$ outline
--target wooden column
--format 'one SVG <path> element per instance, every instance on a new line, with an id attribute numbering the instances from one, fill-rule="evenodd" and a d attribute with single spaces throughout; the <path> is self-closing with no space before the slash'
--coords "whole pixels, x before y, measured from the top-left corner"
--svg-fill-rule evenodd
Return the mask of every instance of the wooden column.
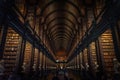
<path id="1" fill-rule="evenodd" d="M 82 51 L 82 65 L 85 69 L 85 62 L 84 55 L 84 51 Z"/>
<path id="2" fill-rule="evenodd" d="M 79 59 L 79 71 L 81 68 L 81 59 L 82 61 L 81 57 L 81 53 L 80 52 L 78 57 Z"/>
<path id="3" fill-rule="evenodd" d="M 89 74 L 94 80 L 95 76 L 94 67 L 93 65 L 92 56 L 91 54 L 92 54 L 90 46 L 90 44 L 87 49 L 87 53 L 88 57 L 87 55 L 88 59 L 89 71 L 90 74 Z"/>
<path id="4" fill-rule="evenodd" d="M 75 65 L 75 70 L 77 70 L 77 61 L 76 57 L 77 59 L 77 55 L 74 59 Z"/>
<path id="5" fill-rule="evenodd" d="M 117 26 L 114 26 L 113 22 L 111 25 L 112 36 L 113 38 L 114 48 L 116 57 L 120 63 L 120 25 L 116 24 L 118 23 L 114 24 Z"/>
<path id="6" fill-rule="evenodd" d="M 5 25 L 3 27 L 2 25 L 1 35 L 0 36 L 1 36 L 0 49 L 0 61 L 3 57 L 4 47 L 5 46 L 7 33 L 8 27 L 9 26 Z"/>
<path id="7" fill-rule="evenodd" d="M 79 71 L 79 64 L 80 66 L 79 61 L 79 53 L 77 56 L 77 68 Z"/>
<path id="8" fill-rule="evenodd" d="M 35 48 L 36 47 L 32 46 L 31 56 L 30 65 L 30 72 L 34 71 L 33 70 L 34 58 Z"/>
<path id="9" fill-rule="evenodd" d="M 104 65 L 103 56 L 101 53 L 102 53 L 102 50 L 99 38 L 97 40 L 96 38 L 95 45 L 96 49 L 96 53 L 98 65 L 99 65 L 98 70 L 102 76 L 103 75 L 106 74 L 105 71 Z"/>
<path id="10" fill-rule="evenodd" d="M 8 4 L 7 5 L 5 0 L 0 0 L 0 27 L 2 23 L 3 24 L 4 23 L 6 18 L 6 14 L 7 10 L 4 8 L 9 5 Z"/>
<path id="11" fill-rule="evenodd" d="M 40 52 L 39 50 L 38 55 L 36 67 L 36 71 L 38 72 L 39 71 L 40 61 Z"/>
<path id="12" fill-rule="evenodd" d="M 19 51 L 20 49 L 19 53 L 20 52 L 17 58 L 17 62 L 15 72 L 18 73 L 16 72 L 21 72 L 23 69 L 22 68 L 24 60 L 24 56 L 25 48 L 26 40 L 22 38 L 21 40 L 20 47 Z"/>
<path id="13" fill-rule="evenodd" d="M 43 65 L 44 60 L 44 56 L 42 52 L 41 59 L 41 77 L 43 77 L 43 71 L 44 73 L 43 68 L 44 63 Z"/>
<path id="14" fill-rule="evenodd" d="M 73 63 L 74 61 L 73 65 L 74 63 L 73 68 L 75 71 L 75 58 L 73 58 Z"/>

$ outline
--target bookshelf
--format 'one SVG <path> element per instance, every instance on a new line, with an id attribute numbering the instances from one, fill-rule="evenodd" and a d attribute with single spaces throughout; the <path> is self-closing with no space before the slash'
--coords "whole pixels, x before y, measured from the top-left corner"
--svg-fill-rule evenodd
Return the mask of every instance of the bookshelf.
<path id="1" fill-rule="evenodd" d="M 104 65 L 106 66 L 104 66 L 108 77 L 112 76 L 113 74 L 113 70 L 114 72 L 113 67 L 113 60 L 115 57 L 114 47 L 113 42 L 111 31 L 109 28 L 108 30 L 103 33 L 100 37 L 101 43 L 102 53 L 104 61 Z"/>
<path id="2" fill-rule="evenodd" d="M 4 51 L 3 57 L 5 64 L 5 75 L 8 75 L 13 72 L 16 67 L 17 60 L 17 56 L 18 56 L 20 49 L 19 51 L 20 48 L 21 36 L 15 32 L 12 28 L 8 28 L 6 39 L 6 41 Z"/>
<path id="3" fill-rule="evenodd" d="M 84 53 L 83 53 L 84 55 L 84 59 L 85 63 L 88 63 L 88 58 L 87 49 L 84 49 Z"/>
<path id="4" fill-rule="evenodd" d="M 98 65 L 96 52 L 95 42 L 93 42 L 90 44 L 90 48 L 91 54 L 90 52 L 91 56 L 92 59 L 90 60 L 92 60 L 93 68 L 95 71 Z"/>
<path id="5" fill-rule="evenodd" d="M 26 43 L 24 56 L 23 66 L 24 72 L 29 72 L 30 68 L 31 55 L 32 51 L 32 45 L 27 41 Z"/>

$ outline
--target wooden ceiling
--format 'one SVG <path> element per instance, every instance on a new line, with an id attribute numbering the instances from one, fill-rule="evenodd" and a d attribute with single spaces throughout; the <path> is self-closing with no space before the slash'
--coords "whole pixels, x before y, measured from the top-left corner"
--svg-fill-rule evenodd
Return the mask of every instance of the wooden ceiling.
<path id="1" fill-rule="evenodd" d="M 77 46 L 80 40 L 80 30 L 83 26 L 84 22 L 81 22 L 83 18 L 85 22 L 87 18 L 85 17 L 87 17 L 86 10 L 89 9 L 94 9 L 95 4 L 95 0 L 16 0 L 16 5 L 17 3 L 21 5 L 21 7 L 19 6 L 18 8 L 22 11 L 27 21 L 28 20 L 33 26 L 33 24 L 35 25 L 39 23 L 40 26 L 39 27 L 41 35 L 40 36 L 43 42 L 50 51 L 51 55 L 56 59 L 59 59 L 64 58 L 65 60 L 69 58 L 69 57 Z M 37 21 L 37 19 L 40 19 L 40 21 Z M 31 20 L 33 20 L 33 22 L 30 21 Z M 91 15 L 90 13 L 89 15 Z"/>

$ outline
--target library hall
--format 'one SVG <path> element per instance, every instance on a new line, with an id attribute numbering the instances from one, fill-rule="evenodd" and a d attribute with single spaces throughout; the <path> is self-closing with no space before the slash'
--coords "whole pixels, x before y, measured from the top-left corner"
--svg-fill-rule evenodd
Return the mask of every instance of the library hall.
<path id="1" fill-rule="evenodd" d="M 0 0 L 0 80 L 120 80 L 120 0 Z"/>

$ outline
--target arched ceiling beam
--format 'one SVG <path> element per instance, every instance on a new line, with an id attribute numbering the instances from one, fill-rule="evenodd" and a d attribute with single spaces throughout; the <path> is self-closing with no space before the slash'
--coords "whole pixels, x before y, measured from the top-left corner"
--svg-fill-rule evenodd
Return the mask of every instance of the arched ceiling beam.
<path id="1" fill-rule="evenodd" d="M 59 38 L 56 38 L 55 42 L 53 43 L 55 43 L 55 47 L 58 46 L 64 45 L 67 49 L 68 42 L 69 43 L 66 39 L 66 38 L 59 36 Z"/>
<path id="2" fill-rule="evenodd" d="M 66 35 L 68 38 L 72 38 L 73 36 L 72 37 L 69 33 L 62 30 L 57 30 L 59 31 L 53 31 L 55 32 L 50 35 L 52 39 L 53 38 L 55 37 L 55 35 L 60 34 Z"/>
<path id="3" fill-rule="evenodd" d="M 51 12 L 45 16 L 44 20 L 45 19 L 45 24 L 48 18 L 49 19 L 49 16 L 51 18 L 51 16 L 53 16 L 54 15 L 55 16 L 55 15 L 58 16 L 58 15 L 55 14 L 61 13 L 62 12 L 63 13 L 63 12 L 66 13 L 68 16 L 72 17 L 72 19 L 77 22 L 78 21 L 78 18 L 73 13 L 67 10 L 64 9 L 58 9 Z M 59 15 L 60 16 L 60 15 Z"/>
<path id="4" fill-rule="evenodd" d="M 65 40 L 63 41 L 64 38 L 60 37 L 58 40 L 57 39 L 55 43 L 56 51 L 60 49 L 62 45 L 63 47 L 64 45 L 65 51 L 67 48 L 68 42 Z"/>
<path id="5" fill-rule="evenodd" d="M 57 36 L 55 39 L 54 45 L 55 43 L 55 45 L 61 43 L 60 44 L 62 43 L 60 42 L 65 43 L 63 42 L 68 43 L 68 39 L 64 36 Z M 63 45 L 65 44 L 61 44 Z M 59 45 L 57 45 L 57 46 L 58 46 Z"/>
<path id="6" fill-rule="evenodd" d="M 52 19 L 46 24 L 48 28 L 49 27 L 52 26 L 50 25 L 56 23 L 57 21 L 62 22 L 63 21 L 72 27 L 76 26 L 75 25 L 75 23 L 66 17 L 62 17 L 64 16 L 60 17 L 56 17 Z"/>
<path id="7" fill-rule="evenodd" d="M 66 32 L 67 32 L 69 36 L 74 36 L 72 35 L 72 31 L 71 31 L 66 27 L 55 27 L 53 28 L 52 28 L 48 34 L 49 35 L 56 34 L 54 32 L 62 30 Z M 65 30 L 63 30 L 63 29 L 64 29 Z"/>
<path id="8" fill-rule="evenodd" d="M 57 1 L 63 1 L 61 0 L 53 0 L 51 1 L 44 6 L 41 11 L 41 15 L 43 15 L 45 10 L 48 8 L 49 8 L 50 5 L 52 5 L 57 2 L 60 3 Z M 72 2 L 68 0 L 64 0 L 69 4 L 72 5 L 78 12 L 81 16 L 82 14 L 78 6 L 77 6 Z"/>
<path id="9" fill-rule="evenodd" d="M 67 41 L 70 40 L 65 36 L 58 36 L 58 35 L 53 39 L 55 43 L 57 41 L 58 43 L 59 38 L 62 38 L 61 37 L 65 39 L 61 39 Z"/>
<path id="10" fill-rule="evenodd" d="M 53 41 L 55 37 L 60 36 L 66 36 L 66 38 L 70 39 L 71 37 L 66 33 L 57 33 L 51 36 L 53 39 Z M 62 32 L 62 31 L 61 30 L 61 32 Z"/>
<path id="11" fill-rule="evenodd" d="M 53 36 L 54 37 L 53 40 L 55 40 L 55 38 L 59 36 L 64 36 L 69 40 L 70 39 L 72 38 L 70 38 L 65 34 L 63 35 L 62 33 L 60 34 L 60 33 Z"/>
<path id="12" fill-rule="evenodd" d="M 60 36 L 66 36 L 66 39 L 67 37 L 69 41 L 70 37 L 66 34 L 62 33 L 58 33 L 54 35 L 52 35 L 54 41 L 55 37 Z"/>
<path id="13" fill-rule="evenodd" d="M 50 35 L 52 31 L 56 29 L 60 29 L 60 27 L 63 29 L 65 29 L 69 31 L 72 36 L 74 31 L 75 32 L 74 28 L 73 30 L 74 27 L 72 28 L 68 25 L 64 23 L 58 23 L 60 24 L 56 24 L 54 25 L 50 28 L 46 30 L 48 35 Z"/>
<path id="14" fill-rule="evenodd" d="M 49 31 L 52 32 L 58 29 L 64 29 L 72 33 L 73 29 L 72 31 L 69 27 L 58 25 L 56 25 L 56 26 L 50 29 Z"/>
<path id="15" fill-rule="evenodd" d="M 59 25 L 57 26 L 61 25 L 62 27 L 62 25 L 67 27 L 71 29 L 73 33 L 73 34 L 70 35 L 75 35 L 75 30 L 73 28 L 75 27 L 71 28 L 68 24 L 62 23 L 59 23 L 55 24 L 52 26 L 46 29 L 48 30 L 45 31 L 51 31 L 49 30 L 56 26 Z M 48 35 L 49 35 L 49 34 L 48 33 Z"/>

